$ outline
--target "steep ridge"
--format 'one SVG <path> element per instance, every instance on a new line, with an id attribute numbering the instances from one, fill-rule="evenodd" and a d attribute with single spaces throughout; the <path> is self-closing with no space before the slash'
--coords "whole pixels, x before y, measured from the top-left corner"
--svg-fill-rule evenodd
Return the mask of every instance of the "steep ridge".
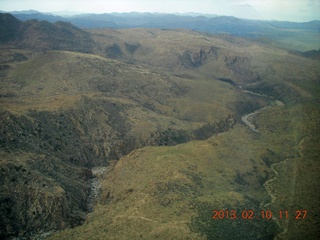
<path id="1" fill-rule="evenodd" d="M 0 42 L 9 44 L 21 48 L 26 48 L 41 51 L 52 49 L 61 50 L 65 50 L 81 52 L 92 52 L 93 43 L 90 34 L 76 27 L 69 23 L 61 22 L 50 23 L 46 21 L 30 20 L 22 22 L 12 16 L 12 15 L 4 13 L 0 13 L 1 33 L 0 38 Z"/>
<path id="2" fill-rule="evenodd" d="M 15 40 L 17 35 L 18 29 L 21 23 L 21 22 L 10 14 L 8 14 L 0 13 L 0 26 L 1 24 L 0 33 L 0 42 L 3 43 L 13 41 Z"/>

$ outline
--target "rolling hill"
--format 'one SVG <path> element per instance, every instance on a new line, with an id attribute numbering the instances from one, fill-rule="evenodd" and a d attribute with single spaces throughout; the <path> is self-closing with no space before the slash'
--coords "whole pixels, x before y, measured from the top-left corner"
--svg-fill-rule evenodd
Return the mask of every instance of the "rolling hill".
<path id="1" fill-rule="evenodd" d="M 0 106 L 1 112 L 0 137 L 1 153 L 0 170 L 0 238 L 87 239 L 237 239 L 300 239 L 312 239 L 319 234 L 319 193 L 313 190 L 318 188 L 319 120 L 319 61 L 266 44 L 225 34 L 210 34 L 189 30 L 139 28 L 135 29 L 92 29 L 85 31 L 65 22 L 28 21 L 22 22 L 7 14 L 0 14 L 2 32 L 11 34 L 1 35 L 0 86 Z M 231 215 L 213 219 L 214 210 L 235 210 L 237 219 L 231 219 Z M 240 119 L 256 110 L 260 112 L 248 118 L 259 130 L 254 132 Z M 303 210 L 309 211 L 306 219 L 296 215 Z M 288 211 L 288 218 L 279 216 L 279 211 Z M 269 209 L 274 218 L 264 215 Z"/>

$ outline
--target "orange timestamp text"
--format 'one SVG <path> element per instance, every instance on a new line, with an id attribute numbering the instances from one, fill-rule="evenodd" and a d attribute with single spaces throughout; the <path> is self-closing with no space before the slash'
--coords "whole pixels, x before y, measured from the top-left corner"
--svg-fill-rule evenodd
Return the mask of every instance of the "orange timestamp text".
<path id="1" fill-rule="evenodd" d="M 262 210 L 259 212 L 250 209 L 246 210 L 239 211 L 233 210 L 218 210 L 216 209 L 212 211 L 212 219 L 215 220 L 229 219 L 231 220 L 240 219 L 247 220 L 260 219 L 264 219 L 268 220 L 273 218 L 282 219 L 295 218 L 293 219 L 300 220 L 305 219 L 307 216 L 307 210 L 297 210 L 294 212 L 290 212 L 287 210 L 279 210 L 278 212 L 274 212 L 270 210 Z"/>

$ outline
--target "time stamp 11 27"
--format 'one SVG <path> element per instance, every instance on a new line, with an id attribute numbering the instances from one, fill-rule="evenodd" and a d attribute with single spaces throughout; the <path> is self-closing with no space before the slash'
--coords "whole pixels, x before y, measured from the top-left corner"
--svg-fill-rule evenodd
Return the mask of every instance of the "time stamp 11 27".
<path id="1" fill-rule="evenodd" d="M 262 210 L 258 212 L 250 209 L 246 210 L 239 211 L 233 210 L 218 210 L 216 209 L 212 211 L 212 219 L 215 220 L 229 219 L 231 220 L 240 219 L 247 220 L 260 219 L 264 219 L 268 220 L 273 218 L 282 219 L 287 219 L 292 218 L 297 220 L 301 220 L 306 218 L 307 216 L 307 210 L 295 210 L 297 211 L 280 210 L 276 212 L 269 210 Z"/>

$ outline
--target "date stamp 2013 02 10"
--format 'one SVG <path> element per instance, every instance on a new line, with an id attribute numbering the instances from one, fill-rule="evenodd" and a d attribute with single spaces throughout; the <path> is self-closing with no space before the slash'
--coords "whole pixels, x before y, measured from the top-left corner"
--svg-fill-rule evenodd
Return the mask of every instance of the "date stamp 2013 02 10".
<path id="1" fill-rule="evenodd" d="M 268 220 L 274 218 L 280 219 L 284 219 L 293 218 L 297 220 L 301 220 L 307 218 L 307 210 L 298 210 L 291 212 L 293 211 L 283 210 L 279 210 L 278 212 L 274 212 L 270 210 L 262 210 L 259 212 L 250 209 L 241 211 L 231 210 L 225 209 L 227 210 L 218 210 L 216 209 L 212 211 L 212 219 L 215 220 L 229 219 L 231 220 L 240 219 L 247 220 L 260 219 L 264 219 Z"/>

